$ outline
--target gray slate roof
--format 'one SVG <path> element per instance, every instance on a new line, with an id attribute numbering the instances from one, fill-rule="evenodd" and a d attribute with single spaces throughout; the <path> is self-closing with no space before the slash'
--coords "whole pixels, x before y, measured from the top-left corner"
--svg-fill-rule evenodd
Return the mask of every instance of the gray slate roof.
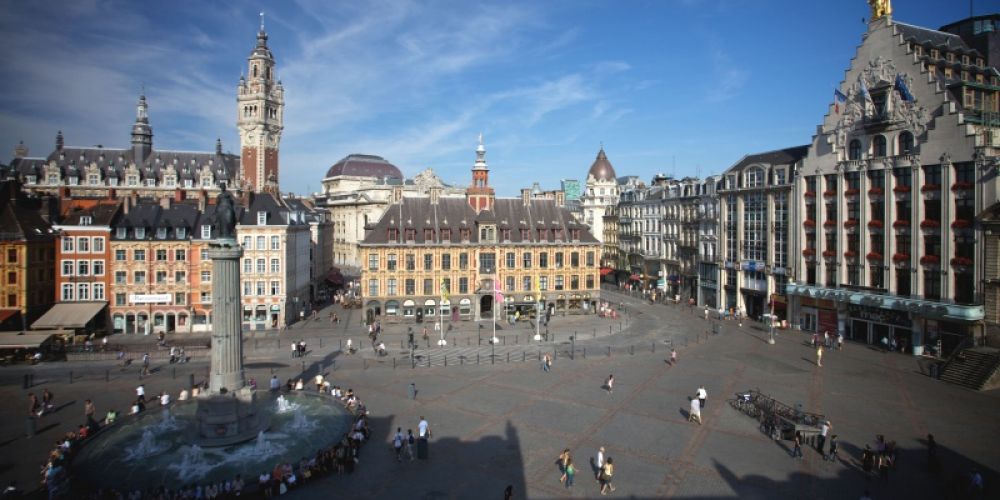
<path id="1" fill-rule="evenodd" d="M 498 230 L 511 229 L 510 243 L 515 244 L 532 242 L 538 244 L 538 229 L 549 229 L 547 242 L 553 244 L 555 229 L 564 229 L 564 240 L 570 239 L 570 229 L 580 229 L 579 243 L 599 243 L 586 227 L 578 222 L 567 209 L 557 206 L 554 200 L 531 199 L 526 206 L 520 198 L 496 198 L 492 211 L 484 211 L 477 214 L 464 198 L 439 198 L 437 204 L 431 204 L 430 198 L 418 197 L 404 197 L 400 202 L 389 206 L 380 220 L 372 226 L 370 231 L 363 241 L 362 245 L 388 244 L 388 229 L 393 228 L 398 229 L 400 238 L 404 238 L 403 229 L 415 229 L 415 244 L 429 243 L 424 240 L 424 229 L 434 229 L 436 238 L 441 239 L 440 229 L 451 228 L 450 243 L 461 244 L 461 228 L 470 229 L 470 243 L 479 243 L 477 223 L 496 223 Z M 529 240 L 522 240 L 520 229 L 529 229 Z M 498 233 L 498 241 L 503 239 Z"/>
<path id="2" fill-rule="evenodd" d="M 730 171 L 739 170 L 752 164 L 788 165 L 793 164 L 801 160 L 808 154 L 809 146 L 804 145 L 754 154 L 751 154 L 744 157 L 736 164 L 729 169 Z"/>
<path id="3" fill-rule="evenodd" d="M 133 151 L 129 149 L 73 147 L 66 147 L 54 150 L 47 158 L 14 158 L 11 162 L 11 167 L 15 169 L 20 176 L 33 175 L 40 177 L 43 173 L 42 167 L 54 161 L 60 169 L 63 177 L 76 176 L 82 178 L 84 169 L 92 163 L 96 163 L 102 174 L 102 180 L 110 177 L 124 179 L 125 171 L 134 159 Z M 238 172 L 240 161 L 239 156 L 225 153 L 153 150 L 145 160 L 137 165 L 141 180 L 153 178 L 162 179 L 162 173 L 172 165 L 176 171 L 179 179 L 194 178 L 204 165 L 208 165 L 212 171 L 216 181 L 233 179 Z"/>
<path id="4" fill-rule="evenodd" d="M 915 42 L 921 44 L 929 44 L 933 46 L 953 51 L 976 52 L 975 50 L 969 48 L 963 40 L 957 35 L 931 29 L 898 22 L 894 21 L 894 24 L 903 36 L 904 40 Z"/>

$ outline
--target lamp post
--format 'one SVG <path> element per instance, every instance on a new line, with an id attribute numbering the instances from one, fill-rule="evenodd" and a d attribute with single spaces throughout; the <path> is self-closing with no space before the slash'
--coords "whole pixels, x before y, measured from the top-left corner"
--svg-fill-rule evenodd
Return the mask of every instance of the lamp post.
<path id="1" fill-rule="evenodd" d="M 774 298 L 773 293 L 770 297 L 770 312 L 768 320 L 769 322 L 769 337 L 768 342 L 771 346 L 775 344 L 774 333 Z"/>
<path id="2" fill-rule="evenodd" d="M 540 325 L 542 314 L 542 301 L 538 301 L 536 304 L 536 333 L 534 336 L 534 341 L 541 341 L 540 329 Z"/>

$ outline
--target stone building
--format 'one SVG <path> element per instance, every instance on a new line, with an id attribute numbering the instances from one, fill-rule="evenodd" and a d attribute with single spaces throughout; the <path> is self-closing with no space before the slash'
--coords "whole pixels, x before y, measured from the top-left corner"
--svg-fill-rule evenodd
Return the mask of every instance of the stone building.
<path id="1" fill-rule="evenodd" d="M 984 292 L 990 291 L 996 305 L 996 290 L 983 272 L 995 273 L 990 247 L 997 237 L 984 233 L 980 215 L 995 212 L 1000 195 L 996 166 L 1000 75 L 981 51 L 960 35 L 897 22 L 889 15 L 873 16 L 829 110 L 818 129 L 795 183 L 793 238 L 799 251 L 794 255 L 795 283 L 788 286 L 792 323 L 812 331 L 843 331 L 847 337 L 872 344 L 893 338 L 917 355 L 927 346 L 946 354 L 978 337 L 984 330 Z M 964 29 L 985 19 L 976 18 L 946 26 L 973 39 L 973 29 Z"/>
<path id="2" fill-rule="evenodd" d="M 32 200 L 26 199 L 20 191 L 17 181 L 11 180 L 0 183 L 0 324 L 9 322 L 24 330 L 44 313 L 54 301 L 55 265 L 55 234 L 48 221 L 42 217 L 43 210 Z"/>
<path id="3" fill-rule="evenodd" d="M 698 221 L 698 286 L 697 305 L 706 306 L 713 310 L 718 308 L 719 282 L 719 267 L 721 256 L 718 244 L 718 235 L 720 223 L 719 216 L 719 203 L 716 190 L 721 178 L 717 176 L 709 176 L 699 183 L 698 187 L 696 220 Z"/>
<path id="4" fill-rule="evenodd" d="M 601 147 L 595 160 L 588 171 L 583 192 L 580 197 L 580 207 L 583 217 L 582 222 L 588 226 L 592 235 L 603 241 L 604 232 L 603 225 L 603 216 L 608 207 L 618 203 L 619 183 L 614 168 Z"/>
<path id="5" fill-rule="evenodd" d="M 745 156 L 723 173 L 717 191 L 721 223 L 718 239 L 718 247 L 724 262 L 721 276 L 722 288 L 718 303 L 720 307 L 739 311 L 751 318 L 758 318 L 772 310 L 777 317 L 785 318 L 786 288 L 792 264 L 790 260 L 789 226 L 791 219 L 793 182 L 808 150 L 806 145 Z"/>
<path id="6" fill-rule="evenodd" d="M 520 198 L 496 198 L 490 185 L 484 147 L 479 143 L 472 181 L 465 198 L 441 197 L 442 188 L 432 188 L 427 197 L 403 196 L 401 186 L 395 188 L 391 204 L 379 220 L 369 225 L 360 247 L 365 263 L 361 278 L 366 317 L 370 320 L 380 317 L 387 321 L 478 320 L 500 315 L 501 307 L 495 301 L 503 297 L 502 310 L 509 314 L 519 311 L 524 315 L 533 315 L 539 306 L 549 313 L 591 313 L 600 297 L 599 282 L 600 243 L 554 199 L 533 198 L 529 190 L 523 190 Z"/>
<path id="7" fill-rule="evenodd" d="M 308 213 L 296 204 L 290 204 L 268 193 L 264 193 L 254 197 L 240 216 L 236 229 L 236 234 L 244 249 L 241 275 L 242 281 L 243 328 L 256 330 L 281 328 L 305 318 L 313 312 L 311 277 L 313 273 L 311 256 L 313 252 L 311 228 Z"/>
<path id="8" fill-rule="evenodd" d="M 316 206 L 328 210 L 332 228 L 332 245 L 331 264 L 347 275 L 356 277 L 360 275 L 362 264 L 359 253 L 359 245 L 365 236 L 364 227 L 380 219 L 388 206 L 392 203 L 392 193 L 396 187 L 400 187 L 402 196 L 427 196 L 432 187 L 440 189 L 441 196 L 464 198 L 465 190 L 448 186 L 429 168 L 406 180 L 397 167 L 383 158 L 375 155 L 351 154 L 333 164 L 328 170 L 322 182 L 323 191 L 314 195 Z"/>
<path id="9" fill-rule="evenodd" d="M 283 120 L 283 87 L 274 77 L 274 59 L 267 45 L 267 37 L 262 28 L 257 37 L 257 44 L 248 59 L 249 79 L 242 76 L 237 90 L 238 116 L 242 156 L 223 152 L 222 140 L 216 140 L 214 151 L 195 152 L 155 149 L 146 95 L 140 95 L 136 108 L 136 118 L 131 128 L 129 148 L 67 146 L 61 130 L 56 136 L 54 149 L 45 157 L 30 157 L 28 148 L 22 143 L 17 146 L 9 168 L 22 183 L 24 190 L 30 194 L 62 196 L 61 191 L 71 197 L 105 198 L 111 196 L 137 195 L 144 198 L 174 197 L 179 189 L 185 199 L 213 198 L 223 183 L 232 190 L 241 189 L 256 191 L 267 189 L 277 193 L 278 151 Z"/>

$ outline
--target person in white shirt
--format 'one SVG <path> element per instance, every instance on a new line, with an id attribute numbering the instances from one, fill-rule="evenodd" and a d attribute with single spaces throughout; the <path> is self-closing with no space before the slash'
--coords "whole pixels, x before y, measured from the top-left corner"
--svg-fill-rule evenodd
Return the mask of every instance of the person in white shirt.
<path id="1" fill-rule="evenodd" d="M 145 401 L 145 392 L 144 387 L 143 385 L 139 385 L 136 389 L 136 394 L 138 399 Z"/>
<path id="2" fill-rule="evenodd" d="M 697 397 L 699 401 L 699 408 L 704 410 L 707 400 L 707 392 L 704 387 L 705 386 L 700 386 L 697 391 Z"/>
<path id="3" fill-rule="evenodd" d="M 418 427 L 418 436 L 423 439 L 427 439 L 430 435 L 429 424 L 427 420 L 421 415 Z"/>
<path id="4" fill-rule="evenodd" d="M 605 449 L 604 447 L 600 447 L 594 460 L 595 474 L 595 480 L 599 480 L 600 474 L 603 469 L 604 463 L 604 458 Z"/>
<path id="5" fill-rule="evenodd" d="M 695 398 L 690 398 L 690 404 L 689 421 L 696 421 L 700 426 L 702 423 L 700 412 L 700 403 L 699 399 Z"/>
<path id="6" fill-rule="evenodd" d="M 160 396 L 160 402 L 161 406 L 168 406 L 170 403 L 170 397 L 168 393 L 164 392 L 162 392 Z"/>

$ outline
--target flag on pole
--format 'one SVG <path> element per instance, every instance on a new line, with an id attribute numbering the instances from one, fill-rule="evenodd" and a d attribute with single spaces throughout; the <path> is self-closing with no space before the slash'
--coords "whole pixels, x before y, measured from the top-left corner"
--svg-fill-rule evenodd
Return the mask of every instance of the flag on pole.
<path id="1" fill-rule="evenodd" d="M 905 101 L 909 102 L 913 102 L 916 100 L 910 92 L 906 84 L 902 74 L 897 74 L 895 81 L 895 86 L 901 97 Z"/>
<path id="2" fill-rule="evenodd" d="M 839 114 L 840 112 L 840 105 L 846 103 L 847 98 L 845 94 L 842 93 L 839 89 L 835 89 L 834 95 L 835 99 L 835 112 Z"/>
<path id="3" fill-rule="evenodd" d="M 494 298 L 495 302 L 503 302 L 504 298 L 504 294 L 503 294 L 498 275 L 494 282 Z"/>
<path id="4" fill-rule="evenodd" d="M 447 285 L 447 283 L 445 279 L 441 279 L 441 298 L 442 302 L 449 301 L 449 291 Z"/>
<path id="5" fill-rule="evenodd" d="M 863 78 L 859 77 L 860 90 L 863 96 L 868 103 L 873 103 L 872 99 L 866 84 Z"/>

